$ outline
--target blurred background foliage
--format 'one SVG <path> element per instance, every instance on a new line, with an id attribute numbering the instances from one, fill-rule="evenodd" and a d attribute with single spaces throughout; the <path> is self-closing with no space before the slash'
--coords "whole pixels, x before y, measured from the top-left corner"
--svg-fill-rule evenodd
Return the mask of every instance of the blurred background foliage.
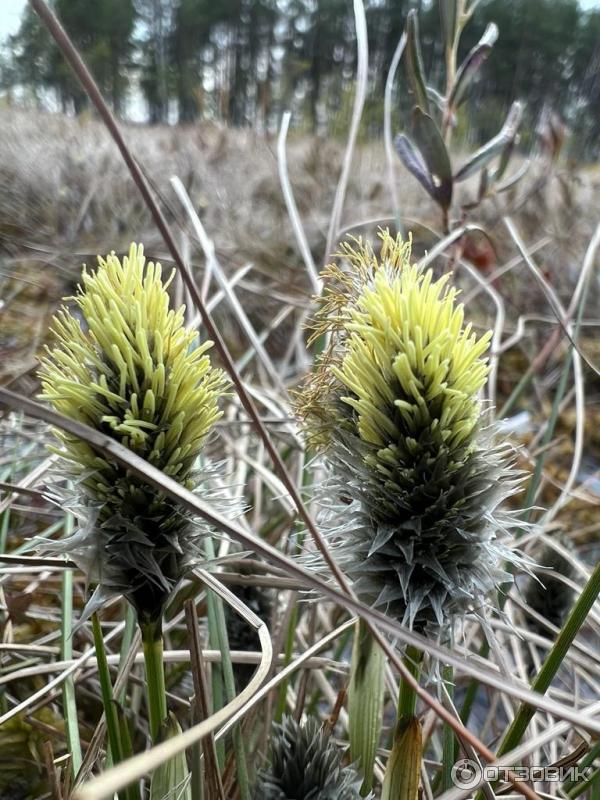
<path id="1" fill-rule="evenodd" d="M 201 119 L 216 119 L 232 125 L 275 131 L 283 109 L 293 109 L 296 129 L 333 136 L 346 132 L 354 86 L 356 47 L 351 0 L 69 0 L 54 0 L 54 7 L 118 114 L 153 123 L 188 123 Z M 534 131 L 541 116 L 557 108 L 571 131 L 569 156 L 578 160 L 595 160 L 600 150 L 600 118 L 594 111 L 600 104 L 600 8 L 582 8 L 576 0 L 481 0 L 461 41 L 459 61 L 478 40 L 491 19 L 498 25 L 500 36 L 469 97 L 461 140 L 471 147 L 487 140 L 498 130 L 514 98 L 525 102 L 525 130 Z M 9 102 L 81 112 L 90 104 L 32 11 L 25 7 L 19 31 L 4 43 L 0 87 Z M 396 0 L 366 0 L 370 61 L 370 90 L 360 135 L 369 139 L 381 136 L 383 116 L 383 90 L 391 59 L 411 7 L 418 7 L 425 69 L 429 86 L 442 89 L 444 63 L 437 3 Z M 396 83 L 396 125 L 407 117 L 404 75 Z"/>

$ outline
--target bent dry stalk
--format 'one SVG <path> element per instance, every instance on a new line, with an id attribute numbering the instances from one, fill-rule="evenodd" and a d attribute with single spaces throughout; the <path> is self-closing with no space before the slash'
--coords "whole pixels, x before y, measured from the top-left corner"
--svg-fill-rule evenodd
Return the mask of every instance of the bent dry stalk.
<path id="1" fill-rule="evenodd" d="M 319 495 L 322 507 L 321 521 L 336 559 L 348 575 L 359 598 L 417 631 L 448 639 L 456 621 L 469 612 L 482 616 L 485 607 L 493 607 L 495 586 L 510 578 L 502 565 L 508 562 L 517 567 L 523 560 L 507 545 L 508 533 L 516 525 L 511 514 L 501 510 L 502 501 L 517 490 L 521 478 L 511 467 L 511 448 L 498 439 L 479 398 L 488 373 L 486 352 L 491 333 L 478 337 L 465 318 L 448 274 L 438 279 L 410 262 L 410 243 L 381 230 L 381 250 L 377 256 L 371 245 L 357 238 L 342 245 L 338 260 L 324 271 L 325 288 L 314 321 L 314 337 L 326 334 L 330 340 L 297 404 L 313 440 L 324 456 L 328 476 Z M 360 679 L 372 645 L 363 637 L 354 649 L 352 692 L 377 693 L 378 681 Z M 366 774 L 373 771 L 374 749 L 364 740 L 353 754 Z M 402 686 L 399 715 L 403 723 L 413 716 L 405 711 L 414 701 Z M 402 739 L 404 750 L 418 752 L 412 733 Z M 381 697 L 372 696 L 373 719 L 380 718 Z M 421 661 L 407 652 L 407 660 Z"/>
<path id="2" fill-rule="evenodd" d="M 54 344 L 48 348 L 40 370 L 44 398 L 61 414 L 88 425 L 115 439 L 187 488 L 202 490 L 205 474 L 196 473 L 197 460 L 209 432 L 221 414 L 218 403 L 227 386 L 222 370 L 213 368 L 207 352 L 212 342 L 200 343 L 197 333 L 184 327 L 184 308 L 170 309 L 168 290 L 173 274 L 163 283 L 161 265 L 146 261 L 142 246 L 133 244 L 122 261 L 114 253 L 99 259 L 96 271 L 84 269 L 72 309 L 64 305 L 53 320 Z M 52 490 L 79 521 L 76 532 L 61 541 L 48 543 L 46 548 L 68 555 L 97 587 L 84 612 L 85 619 L 114 594 L 123 595 L 135 610 L 141 630 L 147 678 L 147 700 L 151 738 L 155 741 L 174 729 L 168 724 L 162 651 L 162 615 L 175 586 L 189 568 L 202 559 L 202 546 L 209 527 L 183 512 L 160 491 L 76 437 L 55 429 L 56 444 L 52 448 L 60 457 L 60 474 Z M 67 477 L 74 489 L 63 488 Z"/>

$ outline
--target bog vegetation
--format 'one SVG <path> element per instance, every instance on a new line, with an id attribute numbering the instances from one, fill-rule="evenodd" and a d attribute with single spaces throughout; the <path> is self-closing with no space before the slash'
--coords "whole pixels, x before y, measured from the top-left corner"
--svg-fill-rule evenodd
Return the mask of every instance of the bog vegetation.
<path id="1" fill-rule="evenodd" d="M 445 0 L 403 13 L 394 3 L 283 3 L 95 3 L 54 2 L 69 37 L 43 0 L 31 0 L 5 72 L 9 98 L 0 111 L 0 631 L 0 794 L 1 798 L 335 800 L 518 796 L 596 799 L 600 785 L 598 496 L 598 251 L 594 54 L 599 16 L 570 2 L 503 3 Z M 131 81 L 138 82 L 155 124 L 177 115 L 186 127 L 123 125 L 110 114 L 123 110 Z M 69 114 L 44 114 L 51 93 Z"/>

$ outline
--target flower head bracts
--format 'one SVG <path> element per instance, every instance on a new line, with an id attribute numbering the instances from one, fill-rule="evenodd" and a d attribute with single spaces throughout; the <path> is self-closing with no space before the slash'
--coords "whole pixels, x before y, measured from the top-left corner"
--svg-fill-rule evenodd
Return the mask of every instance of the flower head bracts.
<path id="1" fill-rule="evenodd" d="M 133 245 L 122 263 L 113 253 L 105 259 L 99 258 L 97 271 L 84 273 L 75 299 L 77 315 L 64 306 L 55 317 L 53 331 L 56 341 L 43 360 L 40 372 L 44 397 L 57 411 L 109 435 L 191 490 L 199 482 L 193 468 L 208 434 L 220 415 L 218 401 L 226 389 L 222 370 L 212 368 L 207 351 L 212 343 L 198 344 L 198 333 L 184 328 L 184 308 L 170 310 L 167 289 L 172 277 L 163 285 L 160 264 L 146 263 L 142 246 Z M 75 557 L 79 555 L 84 569 L 99 583 L 99 595 L 122 592 L 134 605 L 141 616 L 157 616 L 189 558 L 190 519 L 177 511 L 172 502 L 140 479 L 109 460 L 86 443 L 62 431 L 55 431 L 61 456 L 81 502 L 76 504 L 87 521 L 75 536 L 62 544 L 67 553 L 72 542 Z M 97 559 L 91 570 L 90 556 Z"/>
<path id="2" fill-rule="evenodd" d="M 342 753 L 331 741 L 329 735 L 314 717 L 309 718 L 303 726 L 290 717 L 285 717 L 281 725 L 276 725 L 272 741 L 271 763 L 269 770 L 259 773 L 255 794 L 256 800 L 360 800 L 362 779 L 352 765 L 342 767 Z"/>
<path id="3" fill-rule="evenodd" d="M 493 429 L 483 427 L 480 393 L 489 370 L 484 356 L 491 334 L 478 338 L 470 324 L 465 325 L 463 307 L 456 304 L 456 290 L 448 286 L 449 276 L 437 279 L 410 263 L 410 245 L 382 231 L 382 251 L 378 260 L 369 245 L 346 246 L 342 253 L 351 264 L 347 273 L 335 264 L 325 272 L 329 282 L 314 325 L 317 334 L 330 333 L 330 344 L 301 398 L 300 409 L 326 457 L 331 475 L 320 493 L 324 507 L 323 522 L 337 556 L 355 583 L 356 592 L 365 600 L 417 628 L 441 625 L 467 610 L 480 610 L 489 591 L 508 577 L 498 566 L 506 559 L 517 559 L 502 542 L 512 522 L 511 515 L 497 510 L 502 500 L 517 489 L 518 479 L 510 469 L 510 449 L 495 442 Z"/>

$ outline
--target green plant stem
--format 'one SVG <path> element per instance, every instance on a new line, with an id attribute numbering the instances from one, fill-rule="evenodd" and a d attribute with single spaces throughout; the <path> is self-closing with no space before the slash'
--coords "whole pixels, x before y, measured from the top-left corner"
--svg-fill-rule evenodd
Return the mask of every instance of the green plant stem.
<path id="1" fill-rule="evenodd" d="M 150 733 L 152 741 L 156 742 L 161 726 L 167 715 L 167 707 L 164 671 L 162 629 L 162 617 L 158 621 L 140 624 L 146 673 L 147 691 L 146 695 L 148 708 Z"/>
<path id="2" fill-rule="evenodd" d="M 509 415 L 523 392 L 529 385 L 535 373 L 533 366 L 529 366 L 498 413 L 498 418 L 502 419 Z"/>
<path id="3" fill-rule="evenodd" d="M 541 445 L 541 451 L 538 456 L 533 475 L 530 482 L 524 504 L 528 520 L 532 520 L 533 510 L 531 507 L 535 500 L 535 496 L 541 479 L 543 467 L 548 450 L 547 447 L 552 440 L 559 414 L 561 402 L 566 390 L 571 364 L 571 349 L 569 354 L 565 360 L 557 389 L 553 401 L 551 412 Z"/>
<path id="4" fill-rule="evenodd" d="M 116 764 L 123 760 L 123 756 L 121 744 L 120 729 L 117 710 L 113 700 L 113 695 L 109 669 L 100 622 L 97 614 L 93 613 L 92 618 L 92 625 L 102 699 L 106 723 L 106 728 L 113 761 Z"/>
<path id="5" fill-rule="evenodd" d="M 348 718 L 348 729 L 351 759 L 357 763 L 359 771 L 364 777 L 360 792 L 362 796 L 370 795 L 373 783 L 373 771 L 382 724 L 385 693 L 385 674 L 386 656 L 363 619 L 359 619 L 355 626 L 347 704 Z"/>
<path id="6" fill-rule="evenodd" d="M 453 729 L 446 722 L 443 727 L 443 746 L 442 769 L 442 782 L 443 792 L 453 788 L 452 773 L 452 768 L 456 760 L 456 741 Z M 442 669 L 442 675 L 449 696 L 452 700 L 454 692 L 454 671 L 452 666 L 445 665 Z"/>
<path id="7" fill-rule="evenodd" d="M 402 680 L 400 685 L 400 689 L 398 703 L 398 717 L 397 724 L 399 725 L 404 721 L 414 716 L 417 696 L 415 690 L 406 681 Z M 414 646 L 408 645 L 405 652 L 404 663 L 411 675 L 416 679 L 418 679 L 422 657 L 422 653 Z"/>
<path id="8" fill-rule="evenodd" d="M 73 777 L 77 775 L 82 762 L 82 757 L 74 682 L 71 674 L 65 680 L 62 687 L 63 707 L 65 722 L 65 730 L 68 746 Z M 72 643 L 72 612 L 73 590 L 73 570 L 64 570 L 62 578 L 62 608 L 60 648 L 62 660 L 70 660 L 73 654 Z M 70 514 L 66 516 L 65 527 L 68 536 L 71 530 L 73 518 Z"/>
<path id="9" fill-rule="evenodd" d="M 475 678 L 471 678 L 468 685 L 460 712 L 460 718 L 462 723 L 466 726 L 468 723 L 470 716 L 479 687 L 479 681 Z M 478 656 L 482 659 L 487 659 L 490 652 L 490 646 L 487 640 L 481 645 Z"/>

